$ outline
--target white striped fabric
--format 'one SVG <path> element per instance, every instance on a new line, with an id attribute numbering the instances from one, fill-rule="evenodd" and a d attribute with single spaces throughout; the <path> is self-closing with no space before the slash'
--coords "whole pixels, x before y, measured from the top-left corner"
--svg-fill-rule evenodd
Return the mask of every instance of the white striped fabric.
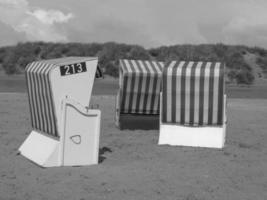
<path id="1" fill-rule="evenodd" d="M 224 84 L 224 64 L 217 62 L 198 62 L 172 61 L 166 64 L 163 72 L 162 111 L 162 121 L 165 123 L 171 123 L 183 125 L 193 126 L 222 125 L 223 121 L 223 106 Z"/>
<path id="2" fill-rule="evenodd" d="M 159 114 L 159 98 L 161 87 L 161 82 L 162 72 L 164 64 L 161 62 L 152 61 L 130 60 L 120 60 L 120 111 L 121 113 L 144 114 Z"/>
<path id="3" fill-rule="evenodd" d="M 53 59 L 34 62 L 28 64 L 25 70 L 29 103 L 31 120 L 31 124 L 33 128 L 47 134 L 57 137 L 59 137 L 56 121 L 55 108 L 54 109 L 55 104 L 52 93 L 51 88 L 50 73 L 52 69 L 60 65 L 64 65 L 69 63 L 73 64 L 74 63 L 84 62 L 88 60 L 88 58 L 76 57 L 67 57 L 65 58 Z M 97 68 L 96 77 L 101 77 L 102 75 L 100 69 Z"/>
<path id="4" fill-rule="evenodd" d="M 50 64 L 44 61 L 42 62 L 34 62 L 29 64 L 26 68 L 26 77 L 27 85 L 29 100 L 31 120 L 32 126 L 34 129 L 39 130 L 45 133 L 58 137 L 58 133 L 56 125 L 56 121 L 54 105 L 52 97 L 51 84 L 49 78 L 49 74 L 50 70 L 54 67 L 54 64 Z"/>

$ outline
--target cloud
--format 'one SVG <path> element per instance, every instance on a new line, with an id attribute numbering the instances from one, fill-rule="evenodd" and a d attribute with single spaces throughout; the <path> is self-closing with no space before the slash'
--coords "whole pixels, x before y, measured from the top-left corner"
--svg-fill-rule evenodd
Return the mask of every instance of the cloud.
<path id="1" fill-rule="evenodd" d="M 46 10 L 39 8 L 32 8 L 26 0 L 0 0 L 0 20 L 7 25 L 11 27 L 16 31 L 20 33 L 25 34 L 26 40 L 33 41 L 50 41 L 54 42 L 61 41 L 68 41 L 66 34 L 62 25 L 60 24 L 66 23 L 75 16 L 71 13 L 65 14 L 58 10 Z"/>
<path id="2" fill-rule="evenodd" d="M 106 42 L 113 41 L 121 43 L 134 44 L 140 44 L 144 46 L 159 45 L 145 30 L 144 32 L 144 27 L 139 24 L 131 23 L 130 24 L 126 23 L 122 20 L 118 19 L 105 19 L 101 18 L 103 19 L 92 22 L 89 22 L 87 25 L 82 27 L 83 28 L 71 27 L 68 31 L 68 36 L 70 40 L 78 42 Z M 77 24 L 79 23 L 74 23 Z"/>
<path id="3" fill-rule="evenodd" d="M 11 6 L 17 7 L 18 5 L 21 6 L 27 6 L 28 4 L 29 3 L 25 0 L 0 0 L 0 3 L 3 4 L 8 7 L 13 7 Z"/>
<path id="4" fill-rule="evenodd" d="M 204 0 L 200 1 L 196 0 L 138 0 L 75 0 L 0 0 L 0 21 L 10 26 L 14 30 L 22 35 L 26 35 L 27 40 L 62 41 L 83 42 L 101 42 L 112 41 L 138 44 L 148 47 L 189 43 L 193 44 L 222 42 L 229 44 L 241 44 L 253 46 L 256 45 L 267 48 L 267 0 Z"/>
<path id="5" fill-rule="evenodd" d="M 266 11 L 267 7 L 267 3 L 259 0 L 257 1 L 247 1 L 242 3 L 244 4 L 234 5 L 235 9 L 239 8 L 243 12 L 237 12 L 237 14 L 231 18 L 227 24 L 222 28 L 222 32 L 224 36 L 223 40 L 227 43 L 234 44 L 246 44 L 252 46 L 257 45 L 267 47 L 267 15 Z"/>
<path id="6" fill-rule="evenodd" d="M 202 36 L 198 29 L 198 25 L 193 14 L 188 14 L 188 10 L 183 7 L 188 4 L 186 1 L 176 0 L 157 1 L 147 0 L 138 1 L 130 0 L 106 0 L 108 1 L 90 0 L 90 6 L 80 3 L 72 7 L 73 11 L 77 14 L 76 18 L 70 23 L 70 28 L 68 32 L 71 36 L 72 40 L 77 41 L 81 41 L 80 33 L 85 35 L 85 40 L 83 41 L 89 42 L 93 41 L 97 42 L 114 41 L 140 44 L 146 47 L 153 47 L 161 45 L 171 45 L 179 43 L 202 43 L 207 42 L 206 38 Z M 77 35 L 73 34 L 72 30 L 78 31 L 80 34 Z M 183 6 L 178 5 L 180 1 Z M 192 5 L 188 5 L 189 8 Z"/>
<path id="7" fill-rule="evenodd" d="M 20 33 L 16 31 L 11 27 L 5 24 L 0 21 L 0 45 L 3 46 L 13 45 L 18 41 L 24 41 L 26 40 L 25 35 Z"/>
<path id="8" fill-rule="evenodd" d="M 64 15 L 61 11 L 55 10 L 50 10 L 46 11 L 44 10 L 38 9 L 31 12 L 29 12 L 27 13 L 35 17 L 40 21 L 45 24 L 52 25 L 55 23 L 64 23 L 68 22 L 72 17 L 73 19 L 73 14 L 71 13 L 66 14 L 68 15 Z"/>

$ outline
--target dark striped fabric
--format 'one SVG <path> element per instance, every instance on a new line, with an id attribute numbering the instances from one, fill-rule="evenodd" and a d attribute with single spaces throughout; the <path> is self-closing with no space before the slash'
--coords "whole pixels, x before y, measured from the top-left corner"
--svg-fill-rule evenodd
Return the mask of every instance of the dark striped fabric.
<path id="1" fill-rule="evenodd" d="M 103 74 L 101 69 L 98 65 L 97 67 L 95 77 L 96 78 L 103 78 Z"/>
<path id="2" fill-rule="evenodd" d="M 58 137 L 58 133 L 56 125 L 56 119 L 54 105 L 52 97 L 51 84 L 49 78 L 49 74 L 50 70 L 54 67 L 54 64 L 49 63 L 42 61 L 44 62 L 34 62 L 30 64 L 26 68 L 26 78 L 28 91 L 30 110 L 31 119 L 32 127 L 37 130 L 39 130 L 45 133 Z"/>
<path id="3" fill-rule="evenodd" d="M 31 124 L 33 128 L 47 134 L 57 137 L 59 137 L 56 121 L 57 120 L 54 107 L 55 105 L 53 98 L 51 87 L 50 77 L 50 73 L 55 67 L 59 67 L 61 65 L 71 64 L 75 63 L 84 62 L 91 60 L 95 60 L 97 58 L 75 57 L 68 57 L 64 58 L 54 59 L 33 62 L 28 65 L 25 70 L 27 86 L 29 101 L 30 112 L 31 118 Z M 101 69 L 97 69 L 96 73 L 96 77 L 102 77 Z"/>
<path id="4" fill-rule="evenodd" d="M 162 123 L 171 123 L 192 126 L 208 126 L 213 125 L 215 126 L 224 124 L 223 123 L 224 75 L 224 64 L 217 62 L 197 62 L 173 61 L 166 64 L 163 73 L 162 109 Z"/>
<path id="5" fill-rule="evenodd" d="M 120 60 L 120 113 L 147 114 L 159 114 L 159 99 L 161 87 L 161 82 L 162 72 L 164 64 L 161 62 L 152 61 L 130 60 Z"/>

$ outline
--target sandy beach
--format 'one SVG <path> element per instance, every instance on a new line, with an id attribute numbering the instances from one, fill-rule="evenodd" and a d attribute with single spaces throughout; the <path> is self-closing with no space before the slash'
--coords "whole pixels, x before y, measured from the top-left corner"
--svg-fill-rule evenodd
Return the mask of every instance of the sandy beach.
<path id="1" fill-rule="evenodd" d="M 93 96 L 91 104 L 99 104 L 102 114 L 102 120 L 100 144 L 100 161 L 99 165 L 84 167 L 68 167 L 44 169 L 40 167 L 18 154 L 17 150 L 24 140 L 31 129 L 29 117 L 27 95 L 22 93 L 0 93 L 0 199 L 36 199 L 40 200 L 49 199 L 73 199 L 81 200 L 90 199 L 115 199 L 119 200 L 130 199 L 134 200 L 138 199 L 195 200 L 233 199 L 238 200 L 258 200 L 267 199 L 267 176 L 266 172 L 267 164 L 267 122 L 267 100 L 253 99 L 229 99 L 228 104 L 228 124 L 226 142 L 226 147 L 222 150 L 201 148 L 157 146 L 158 131 L 121 131 L 116 128 L 114 122 L 114 96 Z"/>

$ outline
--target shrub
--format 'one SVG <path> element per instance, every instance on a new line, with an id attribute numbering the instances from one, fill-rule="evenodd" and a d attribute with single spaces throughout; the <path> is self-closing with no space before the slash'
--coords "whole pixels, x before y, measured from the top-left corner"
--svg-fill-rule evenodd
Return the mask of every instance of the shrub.
<path id="1" fill-rule="evenodd" d="M 137 46 L 133 46 L 135 47 L 132 47 L 127 56 L 128 59 L 133 59 L 137 60 L 138 59 L 144 60 L 148 60 L 150 59 L 150 55 L 143 47 Z"/>
<path id="2" fill-rule="evenodd" d="M 229 79 L 230 82 L 235 82 L 233 81 L 237 78 L 236 77 L 237 74 L 235 70 L 230 70 L 227 75 Z"/>
<path id="3" fill-rule="evenodd" d="M 105 66 L 105 74 L 107 74 L 114 77 L 118 77 L 119 75 L 119 73 L 118 66 L 117 66 L 112 62 L 108 62 Z"/>
<path id="4" fill-rule="evenodd" d="M 101 44 L 97 43 L 86 44 L 74 43 L 58 43 L 29 42 L 25 43 L 20 43 L 13 47 L 4 47 L 0 48 L 0 61 L 2 64 L 5 71 L 10 74 L 15 73 L 20 73 L 28 63 L 35 60 L 56 58 L 68 56 L 99 56 L 99 66 L 108 74 L 117 77 L 118 75 L 118 68 L 116 64 L 119 59 L 137 59 L 165 61 L 177 60 L 208 61 L 220 61 L 225 62 L 229 72 L 228 76 L 230 80 L 239 79 L 235 82 L 241 83 L 245 82 L 250 84 L 254 79 L 251 67 L 245 62 L 243 54 L 247 52 L 254 52 L 263 56 L 267 55 L 267 51 L 260 48 L 250 48 L 243 46 L 231 46 L 222 44 L 208 45 L 210 44 L 192 45 L 183 45 L 165 46 L 149 49 L 148 50 L 138 45 L 119 44 L 114 42 L 109 42 Z M 267 58 L 262 57 L 257 60 L 259 66 L 266 70 L 267 62 Z"/>
<path id="5" fill-rule="evenodd" d="M 262 70 L 266 70 L 267 68 L 267 58 L 265 57 L 261 57 L 257 58 L 256 62 Z"/>
<path id="6" fill-rule="evenodd" d="M 242 70 L 244 71 L 240 71 L 236 74 L 236 78 L 237 84 L 244 84 L 251 85 L 253 82 L 255 78 L 253 74 L 250 72 L 246 70 Z"/>

